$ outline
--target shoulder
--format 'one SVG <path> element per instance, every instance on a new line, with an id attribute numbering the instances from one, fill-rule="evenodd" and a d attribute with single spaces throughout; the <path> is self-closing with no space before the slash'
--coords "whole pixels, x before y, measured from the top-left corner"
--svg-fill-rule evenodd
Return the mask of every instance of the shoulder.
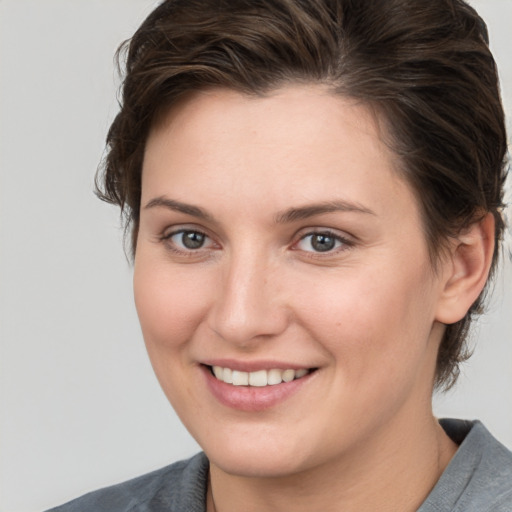
<path id="1" fill-rule="evenodd" d="M 470 510 L 501 512 L 510 512 L 512 508 L 512 452 L 492 436 L 488 430 L 480 422 L 476 422 L 471 430 L 471 446 L 479 458 L 475 463 L 475 468 L 472 472 L 472 480 L 469 485 L 464 499 L 457 510 L 469 510 L 469 502 L 474 508 Z M 466 471 L 470 469 L 466 463 Z"/>
<path id="2" fill-rule="evenodd" d="M 480 421 L 441 420 L 441 424 L 450 437 L 460 445 L 457 452 L 419 512 L 510 512 L 512 508 L 512 453 L 496 439 L 491 434 Z"/>
<path id="3" fill-rule="evenodd" d="M 92 492 L 65 504 L 52 509 L 47 512 L 161 512 L 176 512 L 186 510 L 192 512 L 204 512 L 204 508 L 208 469 L 208 461 L 204 453 L 200 453 L 190 459 L 178 462 L 128 481 Z"/>

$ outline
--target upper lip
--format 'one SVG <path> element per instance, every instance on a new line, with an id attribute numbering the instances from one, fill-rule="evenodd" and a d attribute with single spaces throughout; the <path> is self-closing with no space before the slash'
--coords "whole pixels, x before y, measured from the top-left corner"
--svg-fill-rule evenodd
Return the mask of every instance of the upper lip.
<path id="1" fill-rule="evenodd" d="M 208 366 L 218 366 L 224 368 L 229 368 L 233 370 L 248 372 L 253 372 L 261 370 L 279 369 L 284 370 L 291 369 L 293 370 L 308 369 L 314 368 L 311 366 L 287 362 L 271 360 L 244 361 L 231 359 L 213 359 L 202 361 L 202 364 Z"/>

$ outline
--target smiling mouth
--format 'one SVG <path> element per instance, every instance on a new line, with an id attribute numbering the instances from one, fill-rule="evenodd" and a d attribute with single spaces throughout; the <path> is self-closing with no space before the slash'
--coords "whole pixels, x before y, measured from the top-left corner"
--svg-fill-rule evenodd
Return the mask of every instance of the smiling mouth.
<path id="1" fill-rule="evenodd" d="M 225 367 L 215 366 L 209 366 L 210 370 L 217 380 L 236 386 L 248 386 L 259 387 L 272 386 L 293 381 L 305 377 L 316 369 L 287 369 L 283 370 L 279 369 L 260 370 L 251 372 L 240 371 Z"/>

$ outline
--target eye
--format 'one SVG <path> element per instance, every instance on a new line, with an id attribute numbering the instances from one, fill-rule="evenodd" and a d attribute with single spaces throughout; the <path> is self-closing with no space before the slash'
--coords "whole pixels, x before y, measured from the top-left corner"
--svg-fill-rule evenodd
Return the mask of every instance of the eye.
<path id="1" fill-rule="evenodd" d="M 163 238 L 171 243 L 177 250 L 184 251 L 192 251 L 204 248 L 205 246 L 213 244 L 208 236 L 201 232 L 194 230 L 181 230 L 170 233 Z"/>
<path id="2" fill-rule="evenodd" d="M 339 236 L 327 231 L 321 232 L 310 233 L 302 237 L 296 245 L 296 248 L 302 251 L 321 253 L 332 252 L 345 246 L 351 246 L 350 242 Z"/>

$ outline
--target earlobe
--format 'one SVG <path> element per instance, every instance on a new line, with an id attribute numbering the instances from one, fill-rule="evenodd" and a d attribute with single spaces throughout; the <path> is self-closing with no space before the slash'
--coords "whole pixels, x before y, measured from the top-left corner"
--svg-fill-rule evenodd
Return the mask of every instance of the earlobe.
<path id="1" fill-rule="evenodd" d="M 436 320 L 445 324 L 452 324 L 460 320 L 464 317 L 471 306 L 478 298 L 486 283 L 494 251 L 495 223 L 493 215 L 489 212 L 484 218 L 469 227 L 454 240 L 452 248 L 445 264 L 443 287 L 437 310 Z"/>

